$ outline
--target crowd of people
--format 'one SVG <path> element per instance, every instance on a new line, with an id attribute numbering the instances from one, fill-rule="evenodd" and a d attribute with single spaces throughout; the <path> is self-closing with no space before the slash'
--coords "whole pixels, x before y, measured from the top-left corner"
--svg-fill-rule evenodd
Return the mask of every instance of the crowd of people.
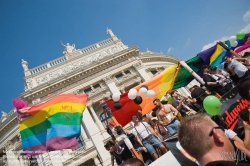
<path id="1" fill-rule="evenodd" d="M 243 58 L 236 58 L 232 59 L 228 57 L 223 57 L 224 63 L 223 62 L 224 69 L 217 69 L 216 67 L 202 66 L 203 75 L 203 79 L 205 83 L 205 87 L 201 87 L 196 85 L 190 88 L 191 96 L 184 96 L 175 90 L 167 92 L 166 96 L 170 97 L 174 100 L 167 102 L 156 99 L 152 102 L 155 106 L 150 115 L 143 115 L 139 109 L 134 116 L 132 116 L 133 127 L 131 131 L 125 129 L 120 126 L 114 127 L 111 140 L 106 143 L 105 148 L 110 152 L 112 165 L 114 166 L 114 160 L 118 165 L 127 166 L 137 166 L 146 165 L 156 160 L 162 155 L 166 153 L 169 149 L 164 141 L 168 138 L 174 135 L 178 135 L 178 139 L 181 145 L 189 155 L 195 158 L 201 166 L 237 165 L 249 165 L 250 161 L 250 131 L 249 108 L 244 109 L 239 112 L 239 122 L 241 122 L 244 132 L 243 137 L 238 135 L 233 131 L 229 129 L 223 117 L 219 115 L 215 116 L 208 116 L 203 108 L 203 101 L 209 94 L 216 95 L 219 97 L 224 95 L 237 86 L 240 96 L 250 102 L 250 72 L 249 68 L 250 62 L 250 53 L 246 52 Z M 119 135 L 123 134 L 127 136 L 138 154 L 137 159 L 134 158 L 135 156 L 123 139 L 118 141 L 114 135 Z M 239 156 L 245 156 L 244 160 L 239 158 Z"/>

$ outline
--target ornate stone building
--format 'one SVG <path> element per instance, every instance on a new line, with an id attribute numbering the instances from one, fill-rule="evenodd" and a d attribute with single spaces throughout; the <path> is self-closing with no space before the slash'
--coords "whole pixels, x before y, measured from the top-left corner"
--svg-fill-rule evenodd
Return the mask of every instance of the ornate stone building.
<path id="1" fill-rule="evenodd" d="M 24 70 L 25 90 L 19 97 L 25 100 L 30 104 L 37 104 L 45 101 L 57 95 L 65 93 L 89 94 L 89 99 L 87 103 L 87 107 L 83 114 L 81 135 L 78 139 L 79 143 L 79 148 L 73 151 L 69 150 L 56 151 L 43 154 L 29 160 L 22 156 L 21 149 L 21 142 L 19 132 L 18 122 L 16 116 L 16 110 L 14 109 L 7 114 L 3 112 L 0 123 L 0 166 L 24 165 L 55 166 L 65 165 L 70 166 L 75 166 L 79 165 L 90 166 L 110 165 L 110 154 L 105 150 L 104 145 L 110 138 L 105 129 L 105 117 L 98 102 L 105 97 L 109 97 L 114 93 L 122 93 L 141 83 L 153 77 L 169 66 L 178 63 L 179 59 L 162 53 L 155 53 L 148 50 L 145 52 L 139 52 L 139 48 L 135 46 L 129 47 L 123 44 L 113 33 L 110 29 L 107 29 L 110 38 L 81 49 L 76 49 L 74 44 L 71 46 L 68 42 L 64 47 L 63 56 L 34 68 L 29 70 L 27 61 L 22 60 L 22 65 Z M 188 91 L 183 88 L 182 93 L 188 94 Z"/>

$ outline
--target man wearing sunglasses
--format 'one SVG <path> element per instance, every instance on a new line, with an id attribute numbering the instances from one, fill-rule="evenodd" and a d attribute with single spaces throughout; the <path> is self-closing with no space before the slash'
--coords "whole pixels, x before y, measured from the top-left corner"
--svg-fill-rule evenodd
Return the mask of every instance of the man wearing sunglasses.
<path id="1" fill-rule="evenodd" d="M 214 122 L 212 121 L 210 117 L 205 114 L 197 114 L 185 117 L 182 120 L 178 130 L 178 139 L 181 145 L 187 152 L 190 155 L 197 159 L 197 160 L 201 166 L 237 166 L 235 165 L 241 166 L 250 165 L 248 164 L 236 163 L 234 153 L 235 155 L 234 147 L 226 136 L 223 129 Z"/>

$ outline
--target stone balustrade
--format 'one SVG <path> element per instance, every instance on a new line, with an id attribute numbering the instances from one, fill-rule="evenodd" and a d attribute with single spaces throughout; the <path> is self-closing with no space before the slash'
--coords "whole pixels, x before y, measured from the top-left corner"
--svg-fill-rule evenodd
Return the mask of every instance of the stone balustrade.
<path id="1" fill-rule="evenodd" d="M 66 55 L 62 57 L 58 58 L 45 64 L 39 66 L 29 70 L 31 74 L 35 74 L 47 69 L 51 67 L 62 63 L 66 61 L 67 61 Z M 102 41 L 92 45 L 79 50 L 82 52 L 80 53 L 85 54 L 91 52 L 97 49 L 98 48 L 103 47 L 111 43 L 113 43 L 112 39 L 108 39 L 103 41 Z"/>

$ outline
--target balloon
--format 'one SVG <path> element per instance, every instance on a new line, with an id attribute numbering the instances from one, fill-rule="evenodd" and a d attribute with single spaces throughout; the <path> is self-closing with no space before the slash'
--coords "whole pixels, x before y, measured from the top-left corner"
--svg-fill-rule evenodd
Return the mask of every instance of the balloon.
<path id="1" fill-rule="evenodd" d="M 230 43 L 231 43 L 235 42 L 237 38 L 235 37 L 237 36 L 231 36 L 229 39 Z"/>
<path id="2" fill-rule="evenodd" d="M 132 100 L 134 100 L 136 98 L 137 94 L 137 93 L 136 89 L 130 89 L 129 93 L 128 94 L 128 98 Z"/>
<path id="3" fill-rule="evenodd" d="M 236 34 L 237 39 L 241 40 L 244 39 L 245 35 L 245 33 L 241 31 Z"/>
<path id="4" fill-rule="evenodd" d="M 172 96 L 171 98 L 170 96 L 168 99 L 168 102 L 172 102 L 173 100 Z"/>
<path id="5" fill-rule="evenodd" d="M 136 99 L 135 97 L 134 101 L 136 104 L 141 104 L 142 102 L 142 97 L 140 96 L 136 96 Z"/>
<path id="6" fill-rule="evenodd" d="M 154 98 L 155 94 L 156 93 L 152 90 L 148 90 L 147 92 L 147 96 L 150 98 Z"/>
<path id="7" fill-rule="evenodd" d="M 218 115 L 218 112 L 219 114 L 221 108 L 221 104 L 220 100 L 216 97 L 212 95 L 208 96 L 204 99 L 203 104 L 204 108 L 208 114 L 212 115 L 213 116 Z"/>
<path id="8" fill-rule="evenodd" d="M 119 101 L 115 101 L 117 102 L 114 102 L 114 108 L 117 110 L 121 108 L 122 106 L 122 105 Z"/>
<path id="9" fill-rule="evenodd" d="M 145 87 L 148 91 L 148 86 L 144 85 L 143 84 L 140 88 Z"/>
<path id="10" fill-rule="evenodd" d="M 236 41 L 232 42 L 234 43 L 230 43 L 232 47 L 236 47 L 238 44 L 238 42 Z"/>
<path id="11" fill-rule="evenodd" d="M 115 93 L 112 95 L 112 99 L 115 101 L 119 101 L 120 99 L 120 94 L 119 93 Z"/>
<path id="12" fill-rule="evenodd" d="M 142 96 L 147 94 L 147 89 L 145 87 L 141 87 L 143 88 L 140 88 L 139 92 Z"/>

